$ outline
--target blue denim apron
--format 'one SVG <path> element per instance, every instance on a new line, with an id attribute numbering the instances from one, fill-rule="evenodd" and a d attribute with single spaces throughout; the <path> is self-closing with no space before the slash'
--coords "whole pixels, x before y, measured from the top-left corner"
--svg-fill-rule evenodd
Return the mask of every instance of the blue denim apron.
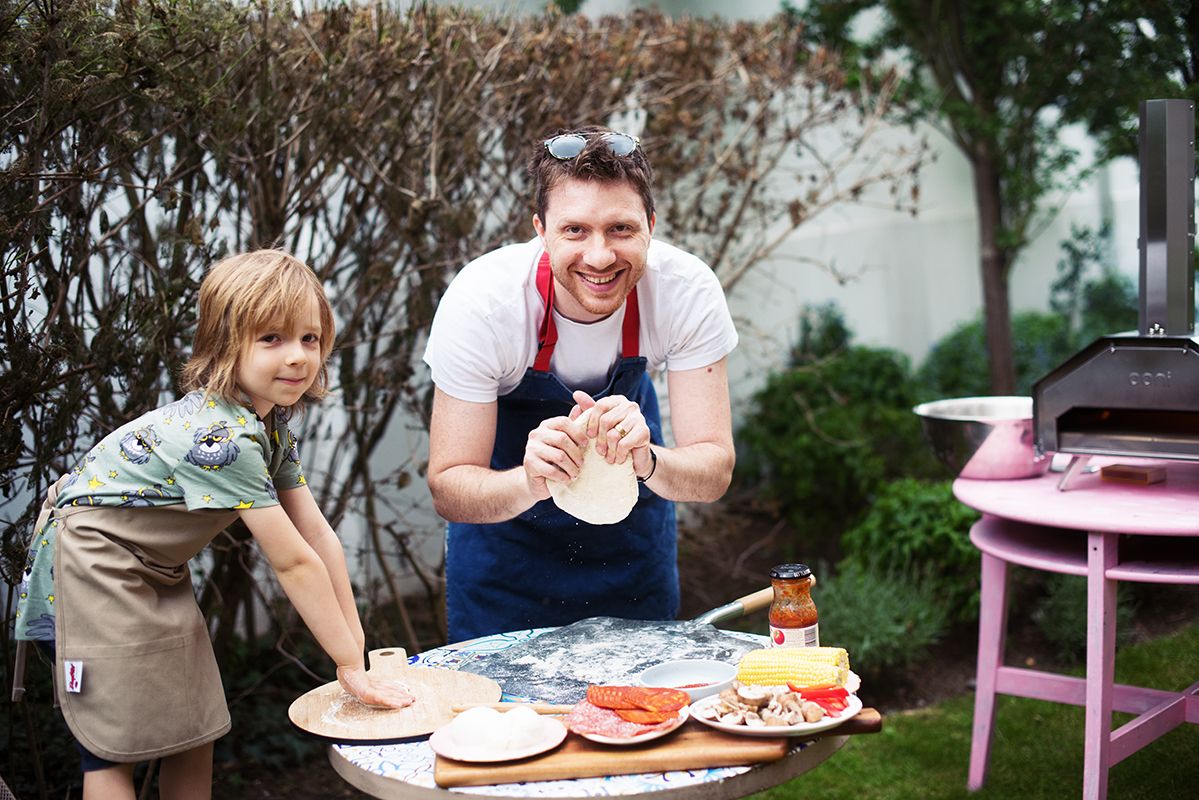
<path id="1" fill-rule="evenodd" d="M 597 615 L 639 619 L 673 619 L 679 610 L 675 505 L 639 484 L 639 499 L 628 517 L 615 525 L 589 525 L 559 509 L 551 499 L 545 499 L 510 521 L 489 524 L 449 523 L 446 568 L 448 634 L 450 643 L 499 632 L 566 624 Z M 516 388 L 497 399 L 497 428 L 490 468 L 502 471 L 522 465 L 529 432 L 547 418 L 567 415 L 574 404 L 569 388 L 548 369 L 556 335 L 552 312 L 553 281 L 546 253 L 538 262 L 538 288 L 545 305 L 537 359 Z M 621 355 L 604 390 L 594 396 L 623 395 L 639 405 L 655 444 L 663 444 L 658 398 L 646 370 L 646 359 L 638 355 L 639 322 L 635 288 L 626 301 Z"/>

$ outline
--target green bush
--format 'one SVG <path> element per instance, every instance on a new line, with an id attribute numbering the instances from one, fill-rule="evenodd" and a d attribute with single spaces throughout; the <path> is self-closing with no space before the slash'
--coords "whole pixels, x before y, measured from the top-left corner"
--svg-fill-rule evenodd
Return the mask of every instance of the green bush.
<path id="1" fill-rule="evenodd" d="M 1127 275 L 1117 272 L 1111 261 L 1111 225 L 1105 222 L 1096 230 L 1083 226 L 1071 225 L 1071 239 L 1060 242 L 1063 255 L 1057 266 L 1058 277 L 1052 287 L 1049 303 L 1051 309 L 1071 321 L 1074 342 L 1078 350 L 1103 335 L 1135 329 L 1138 322 L 1137 286 Z"/>
<path id="2" fill-rule="evenodd" d="M 1088 283 L 1083 288 L 1082 308 L 1075 338 L 1080 348 L 1102 336 L 1118 332 L 1137 329 L 1138 323 L 1138 303 L 1136 286 L 1128 276 L 1120 273 L 1108 272 L 1098 279 Z"/>
<path id="3" fill-rule="evenodd" d="M 780 511 L 798 532 L 803 551 L 787 556 L 834 555 L 837 537 L 867 506 L 877 485 L 901 475 L 940 476 L 940 470 L 922 436 L 918 418 L 911 411 L 914 395 L 907 358 L 892 350 L 850 346 L 824 358 L 770 376 L 764 388 L 754 396 L 752 408 L 738 434 L 740 482 L 751 485 L 778 505 Z"/>
<path id="4" fill-rule="evenodd" d="M 835 302 L 830 301 L 823 304 L 805 306 L 800 315 L 800 330 L 797 344 L 791 350 L 790 366 L 794 367 L 812 363 L 829 357 L 848 348 L 853 335 L 845 322 L 843 314 Z"/>
<path id="5" fill-rule="evenodd" d="M 1085 657 L 1088 624 L 1087 615 L 1087 581 L 1080 576 L 1055 574 L 1046 579 L 1046 594 L 1037 604 L 1032 614 L 1033 621 L 1046 639 L 1053 647 L 1058 658 L 1067 663 L 1080 663 Z M 1117 591 L 1117 640 L 1126 643 L 1132 627 L 1134 612 L 1130 586 L 1119 583 Z"/>
<path id="6" fill-rule="evenodd" d="M 1062 257 L 1057 266 L 1058 275 L 1049 295 L 1050 312 L 1027 311 L 1014 314 L 1011 321 L 1017 394 L 1030 394 L 1033 383 L 1100 336 L 1137 327 L 1137 291 L 1134 282 L 1109 264 L 1110 228 L 1106 225 L 1095 231 L 1085 227 L 1072 226 L 1071 237 L 1061 242 Z M 927 399 L 991 394 L 984 326 L 981 317 L 956 328 L 934 344 L 917 374 Z"/>
<path id="7" fill-rule="evenodd" d="M 851 653 L 853 667 L 867 682 L 916 662 L 943 636 L 948 627 L 949 607 L 939 594 L 936 584 L 895 570 L 882 570 L 852 561 L 844 561 L 830 577 L 821 580 L 817 590 L 822 644 L 844 647 Z"/>
<path id="8" fill-rule="evenodd" d="M 861 521 L 842 538 L 842 548 L 847 559 L 866 565 L 876 571 L 923 575 L 937 590 L 945 607 L 956 609 L 955 618 L 960 621 L 974 620 L 977 616 L 980 556 L 968 537 L 970 527 L 980 515 L 954 498 L 950 482 L 925 482 L 913 479 L 900 479 L 880 487 L 871 508 Z"/>
<path id="9" fill-rule="evenodd" d="M 917 374 L 925 399 L 992 395 L 983 320 L 979 318 L 958 327 L 935 343 Z M 1077 350 L 1067 317 L 1052 313 L 1027 311 L 1015 314 L 1012 319 L 1013 353 L 1016 376 L 1016 393 L 1029 395 L 1033 383 L 1063 362 Z"/>

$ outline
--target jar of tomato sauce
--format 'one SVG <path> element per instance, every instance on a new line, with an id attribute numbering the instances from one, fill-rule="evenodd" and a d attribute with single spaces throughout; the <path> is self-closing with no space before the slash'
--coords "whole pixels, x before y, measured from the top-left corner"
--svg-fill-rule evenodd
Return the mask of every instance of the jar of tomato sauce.
<path id="1" fill-rule="evenodd" d="M 775 566 L 770 572 L 774 594 L 768 617 L 771 645 L 781 647 L 819 646 L 818 613 L 811 595 L 811 587 L 814 581 L 810 568 L 804 564 L 794 563 Z"/>

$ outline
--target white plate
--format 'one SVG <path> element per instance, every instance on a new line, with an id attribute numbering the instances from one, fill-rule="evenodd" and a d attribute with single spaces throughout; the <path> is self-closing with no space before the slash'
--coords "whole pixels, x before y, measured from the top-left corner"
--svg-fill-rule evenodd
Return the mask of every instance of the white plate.
<path id="1" fill-rule="evenodd" d="M 443 757 L 463 762 L 495 762 L 519 759 L 545 752 L 556 747 L 565 739 L 567 732 L 565 725 L 556 717 L 541 717 L 543 725 L 543 736 L 535 742 L 523 748 L 515 749 L 496 750 L 474 747 L 464 747 L 454 739 L 448 725 L 444 726 L 433 733 L 429 738 L 429 743 L 434 752 Z"/>
<path id="2" fill-rule="evenodd" d="M 631 737 L 623 738 L 608 737 L 603 735 L 579 732 L 578 735 L 595 742 L 613 745 L 632 745 L 639 744 L 659 738 L 675 730 L 685 722 L 689 715 L 689 707 L 685 706 L 678 711 L 678 717 L 672 725 L 643 734 Z"/>
<path id="3" fill-rule="evenodd" d="M 692 704 L 693 716 L 698 722 L 720 730 L 740 735 L 761 737 L 800 736 L 827 730 L 835 727 L 857 715 L 863 707 L 861 700 L 854 694 L 847 697 L 848 707 L 835 717 L 826 716 L 819 721 L 811 723 L 801 723 L 790 726 L 751 726 L 729 724 L 704 718 L 695 712 L 719 702 L 719 696 L 709 696 Z"/>

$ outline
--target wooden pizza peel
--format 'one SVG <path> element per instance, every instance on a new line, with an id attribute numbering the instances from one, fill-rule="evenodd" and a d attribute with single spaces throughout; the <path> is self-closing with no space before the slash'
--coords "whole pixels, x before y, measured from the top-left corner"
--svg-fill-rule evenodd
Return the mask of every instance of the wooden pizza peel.
<path id="1" fill-rule="evenodd" d="M 289 720 L 302 731 L 329 741 L 357 744 L 383 744 L 424 737 L 454 718 L 453 707 L 473 703 L 493 703 L 499 701 L 502 692 L 498 683 L 484 676 L 447 669 L 408 666 L 405 649 L 385 648 L 369 652 L 369 675 L 375 678 L 398 681 L 405 685 L 416 698 L 412 705 L 402 709 L 378 709 L 366 706 L 350 695 L 335 681 L 307 692 L 292 703 L 288 711 Z"/>

